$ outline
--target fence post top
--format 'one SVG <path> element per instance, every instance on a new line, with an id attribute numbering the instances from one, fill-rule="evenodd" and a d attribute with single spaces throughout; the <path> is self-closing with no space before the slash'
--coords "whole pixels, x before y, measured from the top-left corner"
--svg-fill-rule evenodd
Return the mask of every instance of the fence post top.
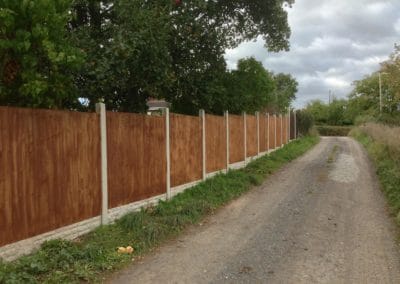
<path id="1" fill-rule="evenodd" d="M 95 104 L 96 113 L 101 113 L 99 112 L 105 111 L 105 104 L 101 102 L 99 102 Z"/>

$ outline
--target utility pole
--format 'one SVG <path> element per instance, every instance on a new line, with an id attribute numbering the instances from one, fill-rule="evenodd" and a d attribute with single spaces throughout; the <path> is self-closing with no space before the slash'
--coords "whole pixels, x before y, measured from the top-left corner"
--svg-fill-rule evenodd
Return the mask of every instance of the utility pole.
<path id="1" fill-rule="evenodd" d="M 331 90 L 329 90 L 329 106 L 331 103 Z"/>

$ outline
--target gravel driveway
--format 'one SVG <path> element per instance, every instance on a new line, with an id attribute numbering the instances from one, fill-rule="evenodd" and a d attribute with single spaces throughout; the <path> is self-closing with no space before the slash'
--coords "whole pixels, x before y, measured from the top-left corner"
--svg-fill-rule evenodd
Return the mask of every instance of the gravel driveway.
<path id="1" fill-rule="evenodd" d="M 305 155 L 285 167 L 273 175 L 261 186 L 253 190 L 226 206 L 197 226 L 193 226 L 179 238 L 166 244 L 128 268 L 112 276 L 109 282 L 122 283 L 338 283 L 400 283 L 400 256 L 397 241 L 398 232 L 393 221 L 389 216 L 383 195 L 380 191 L 374 171 L 370 164 L 365 152 L 359 144 L 350 138 L 323 137 L 319 144 Z"/>

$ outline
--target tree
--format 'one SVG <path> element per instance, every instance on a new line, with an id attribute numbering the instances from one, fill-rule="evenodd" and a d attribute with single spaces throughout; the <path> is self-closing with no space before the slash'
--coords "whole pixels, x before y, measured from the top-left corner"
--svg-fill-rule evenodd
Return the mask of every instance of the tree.
<path id="1" fill-rule="evenodd" d="M 273 97 L 275 109 L 275 111 L 280 112 L 287 112 L 291 102 L 296 98 L 298 83 L 295 78 L 294 78 L 289 74 L 280 73 L 273 76 L 274 81 L 276 87 L 273 93 Z"/>
<path id="2" fill-rule="evenodd" d="M 164 11 L 167 7 L 161 2 L 153 3 L 136 0 L 121 0 L 110 5 L 92 5 L 101 1 L 80 1 L 75 4 L 76 21 L 71 22 L 71 36 L 75 45 L 87 50 L 88 58 L 82 70 L 76 76 L 76 83 L 79 87 L 80 96 L 88 99 L 90 108 L 94 108 L 94 104 L 100 100 L 104 101 L 109 109 L 121 111 L 144 111 L 146 107 L 146 101 L 148 97 L 160 97 L 165 96 L 170 87 L 173 75 L 171 71 L 171 59 L 168 48 L 168 44 L 170 29 L 168 12 Z"/>
<path id="3" fill-rule="evenodd" d="M 224 91 L 224 82 L 228 76 L 224 56 L 226 48 L 236 46 L 245 40 L 253 39 L 262 34 L 266 40 L 266 47 L 275 51 L 289 48 L 290 29 L 287 22 L 287 13 L 283 6 L 292 4 L 293 0 L 221 1 L 191 0 L 175 1 L 154 1 L 128 0 L 114 1 L 80 0 L 75 2 L 74 9 L 76 20 L 71 23 L 73 37 L 79 47 L 88 50 L 89 58 L 83 72 L 77 75 L 77 81 L 82 96 L 86 96 L 91 104 L 103 98 L 107 104 L 115 110 L 134 111 L 145 111 L 144 101 L 150 96 L 165 98 L 171 102 L 175 111 L 186 113 L 196 113 L 201 108 L 220 111 L 222 104 L 216 95 Z M 124 56 L 118 58 L 122 47 Z"/>
<path id="4" fill-rule="evenodd" d="M 77 70 L 83 61 L 83 53 L 68 44 L 67 40 L 66 25 L 69 19 L 69 13 L 70 1 L 66 0 L 51 1 L 45 0 L 28 0 L 24 1 L 8 0 L 2 0 L 0 11 L 0 104 L 9 105 L 54 108 L 60 108 L 67 104 L 72 106 L 78 102 L 71 74 L 73 70 Z"/>
<path id="5" fill-rule="evenodd" d="M 272 74 L 265 69 L 262 64 L 252 57 L 239 60 L 237 70 L 232 71 L 227 82 L 230 85 L 226 86 L 228 92 L 225 99 L 227 102 L 226 109 L 228 109 L 234 113 L 239 113 L 242 111 L 246 111 L 251 113 L 265 108 L 272 103 L 272 93 L 275 88 L 275 83 L 273 80 Z"/>

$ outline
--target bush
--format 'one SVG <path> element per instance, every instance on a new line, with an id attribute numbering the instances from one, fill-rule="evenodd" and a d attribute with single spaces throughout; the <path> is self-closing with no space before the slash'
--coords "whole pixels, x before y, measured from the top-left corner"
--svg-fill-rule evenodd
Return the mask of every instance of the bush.
<path id="1" fill-rule="evenodd" d="M 296 112 L 297 128 L 298 135 L 301 136 L 306 136 L 310 134 L 314 125 L 314 120 L 313 115 L 309 112 L 305 110 L 300 110 Z"/>
<path id="2" fill-rule="evenodd" d="M 360 125 L 370 122 L 375 122 L 376 120 L 376 118 L 370 115 L 361 115 L 357 116 L 354 120 L 354 124 L 358 126 L 359 125 Z"/>
<path id="3" fill-rule="evenodd" d="M 316 126 L 316 128 L 318 132 L 321 136 L 348 136 L 349 133 L 352 128 L 353 127 L 347 126 Z"/>

